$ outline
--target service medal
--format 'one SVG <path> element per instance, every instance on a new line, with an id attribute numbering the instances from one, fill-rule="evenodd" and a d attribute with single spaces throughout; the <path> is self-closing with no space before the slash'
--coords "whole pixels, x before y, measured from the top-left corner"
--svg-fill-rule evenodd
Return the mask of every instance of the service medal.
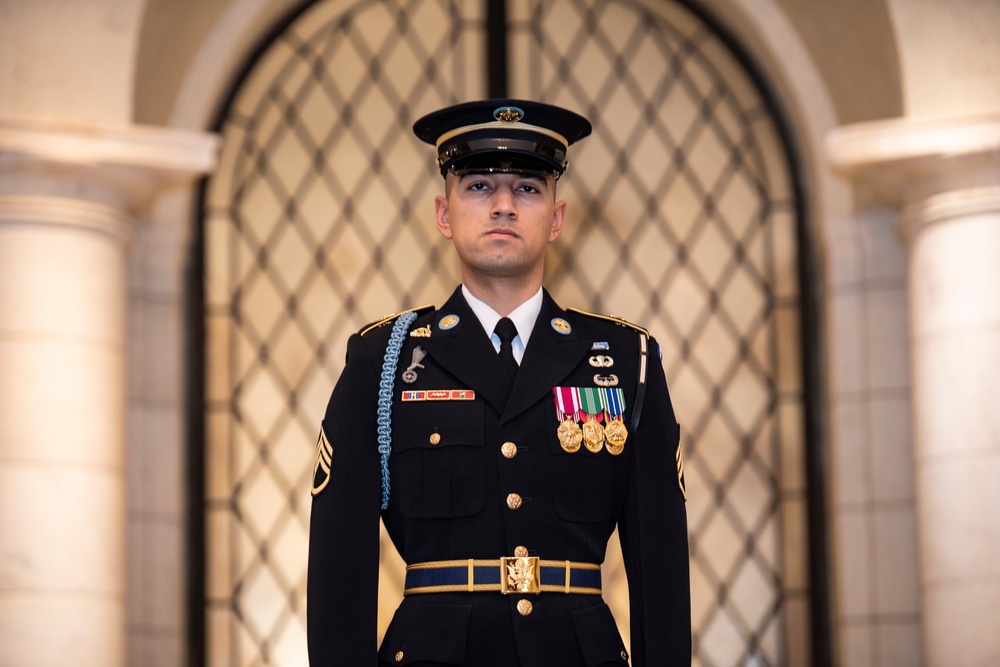
<path id="1" fill-rule="evenodd" d="M 574 453 L 579 450 L 583 436 L 583 432 L 579 426 L 572 418 L 568 418 L 561 422 L 557 430 L 557 435 L 562 449 L 568 453 Z"/>
<path id="2" fill-rule="evenodd" d="M 603 431 L 605 431 L 606 441 L 605 445 L 609 453 L 616 456 L 621 454 L 624 450 L 624 445 L 628 435 L 627 429 L 622 421 L 618 420 L 610 420 Z"/>
<path id="3" fill-rule="evenodd" d="M 604 427 L 598 422 L 598 416 L 603 414 L 603 403 L 599 388 L 579 388 L 579 393 L 581 409 L 589 417 L 584 422 L 582 426 L 584 444 L 587 450 L 592 453 L 599 453 L 604 445 L 605 436 Z"/>
<path id="4" fill-rule="evenodd" d="M 616 456 L 623 452 L 628 433 L 623 421 L 624 407 L 624 392 L 619 388 L 607 387 L 602 389 L 602 404 L 608 414 L 608 418 L 605 428 L 605 445 L 609 453 Z"/>
<path id="5" fill-rule="evenodd" d="M 566 453 L 574 453 L 578 451 L 583 437 L 583 433 L 580 427 L 576 422 L 577 415 L 580 411 L 580 397 L 577 388 L 569 387 L 553 387 L 557 416 L 560 422 L 557 432 L 557 436 L 561 446 Z"/>
<path id="6" fill-rule="evenodd" d="M 605 433 L 605 429 L 600 423 L 593 419 L 583 423 L 582 428 L 582 434 L 583 442 L 587 450 L 592 453 L 599 453 L 602 449 L 604 445 Z"/>

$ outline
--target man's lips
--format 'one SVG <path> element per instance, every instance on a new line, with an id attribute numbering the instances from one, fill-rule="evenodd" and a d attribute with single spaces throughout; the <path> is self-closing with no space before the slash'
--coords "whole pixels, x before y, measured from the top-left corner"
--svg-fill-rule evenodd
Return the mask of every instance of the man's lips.
<path id="1" fill-rule="evenodd" d="M 489 229 L 483 236 L 490 237 L 496 237 L 519 238 L 519 235 L 512 229 L 504 227 Z"/>

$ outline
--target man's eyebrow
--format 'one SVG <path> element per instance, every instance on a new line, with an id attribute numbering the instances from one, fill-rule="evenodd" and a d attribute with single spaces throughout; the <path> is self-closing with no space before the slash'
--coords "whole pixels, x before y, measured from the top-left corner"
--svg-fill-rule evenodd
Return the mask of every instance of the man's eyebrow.
<path id="1" fill-rule="evenodd" d="M 459 176 L 459 183 L 464 182 L 470 179 L 478 179 L 491 175 L 487 172 L 469 172 L 471 173 L 466 173 Z"/>

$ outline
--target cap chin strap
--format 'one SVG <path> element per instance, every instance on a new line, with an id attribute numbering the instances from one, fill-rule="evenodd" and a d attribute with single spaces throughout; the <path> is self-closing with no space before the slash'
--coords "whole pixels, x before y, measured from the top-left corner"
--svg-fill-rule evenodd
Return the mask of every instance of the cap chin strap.
<path id="1" fill-rule="evenodd" d="M 526 123 L 501 121 L 492 121 L 490 122 L 458 127 L 439 136 L 435 142 L 438 149 L 450 139 L 471 132 L 489 129 L 528 131 L 537 133 L 551 138 L 562 144 L 564 149 L 571 143 L 562 135 L 550 129 Z"/>

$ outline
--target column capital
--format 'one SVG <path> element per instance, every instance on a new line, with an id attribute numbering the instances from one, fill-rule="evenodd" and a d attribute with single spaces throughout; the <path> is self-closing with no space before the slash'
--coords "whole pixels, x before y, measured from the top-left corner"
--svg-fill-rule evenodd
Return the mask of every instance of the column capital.
<path id="1" fill-rule="evenodd" d="M 76 125 L 35 121 L 21 118 L 0 117 L 0 196 L 41 196 L 80 199 L 133 215 L 144 211 L 158 195 L 169 189 L 211 172 L 216 164 L 219 139 L 214 134 L 167 128 L 131 125 L 120 126 Z"/>
<path id="2" fill-rule="evenodd" d="M 979 212 L 1000 210 L 1000 113 L 967 118 L 913 119 L 896 119 L 841 126 L 827 136 L 828 159 L 834 171 L 853 182 L 873 204 L 902 208 L 900 223 L 904 236 L 911 238 L 922 225 Z"/>

